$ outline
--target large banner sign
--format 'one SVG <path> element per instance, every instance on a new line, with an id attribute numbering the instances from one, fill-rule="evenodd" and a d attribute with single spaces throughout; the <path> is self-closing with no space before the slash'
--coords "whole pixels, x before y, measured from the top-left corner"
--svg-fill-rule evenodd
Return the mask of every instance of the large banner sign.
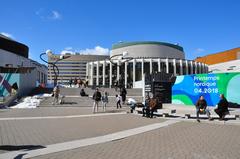
<path id="1" fill-rule="evenodd" d="M 200 95 L 204 96 L 209 106 L 216 106 L 216 105 L 219 101 L 219 94 L 224 94 L 229 102 L 240 104 L 240 73 L 220 73 L 216 74 L 199 74 L 193 75 L 177 76 L 175 83 L 172 88 L 172 104 L 176 104 L 195 105 Z"/>

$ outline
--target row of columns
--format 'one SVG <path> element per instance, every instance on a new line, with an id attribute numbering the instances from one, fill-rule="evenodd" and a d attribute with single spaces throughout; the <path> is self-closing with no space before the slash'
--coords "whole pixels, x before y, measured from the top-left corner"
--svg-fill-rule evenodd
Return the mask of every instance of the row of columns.
<path id="1" fill-rule="evenodd" d="M 207 73 L 208 71 L 208 69 L 205 64 L 197 62 L 190 61 L 190 63 L 189 62 L 188 60 L 179 60 L 180 71 L 180 75 L 183 75 L 183 64 L 185 61 L 185 74 L 197 74 L 197 72 L 203 73 Z M 95 61 L 97 62 L 93 62 L 87 63 L 87 77 L 90 77 L 89 82 L 90 85 L 93 85 L 94 67 L 96 63 L 96 85 L 99 85 L 99 61 Z M 105 79 L 106 75 L 106 63 L 109 63 L 110 67 L 109 68 L 110 75 L 109 73 L 109 85 L 112 86 L 113 84 L 112 80 L 113 64 L 109 61 L 104 60 L 104 61 L 101 62 L 103 67 L 102 68 L 102 84 L 105 85 L 106 83 Z M 136 76 L 135 78 L 136 66 L 136 61 L 140 62 L 139 61 L 139 60 L 134 59 L 130 61 L 133 63 L 133 78 L 132 76 L 133 82 L 133 87 L 135 86 Z M 124 64 L 125 68 L 124 73 L 125 71 L 124 82 L 125 86 L 127 86 L 127 67 L 129 62 L 125 62 Z M 177 64 L 176 59 L 173 59 L 173 74 L 176 75 L 177 75 Z M 120 74 L 120 70 L 119 66 L 120 64 L 120 60 L 118 60 L 117 63 L 117 79 L 119 82 Z M 141 72 L 143 78 L 144 72 L 144 62 L 147 62 L 143 59 L 140 59 L 141 65 Z M 166 73 L 169 73 L 169 58 L 165 59 L 166 71 Z M 161 72 L 161 59 L 159 59 L 157 60 L 158 66 L 158 72 Z M 150 73 L 152 73 L 153 72 L 152 68 L 153 64 L 153 60 L 151 59 L 149 59 L 150 69 Z M 190 65 L 190 73 L 188 68 L 189 64 L 190 64 Z M 195 70 L 193 69 L 194 67 L 192 66 L 195 66 Z"/>

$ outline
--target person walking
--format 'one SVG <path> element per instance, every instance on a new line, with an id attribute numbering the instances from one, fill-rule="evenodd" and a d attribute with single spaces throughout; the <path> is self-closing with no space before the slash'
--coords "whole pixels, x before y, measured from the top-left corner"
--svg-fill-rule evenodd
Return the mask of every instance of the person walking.
<path id="1" fill-rule="evenodd" d="M 103 110 L 105 113 L 106 109 L 106 106 L 108 102 L 108 93 L 105 91 L 102 97 L 102 102 Z"/>
<path id="2" fill-rule="evenodd" d="M 152 97 L 151 99 L 150 97 L 149 106 L 149 117 L 152 118 L 153 118 L 153 113 L 156 111 L 158 103 L 158 99 L 156 97 Z"/>
<path id="3" fill-rule="evenodd" d="M 121 89 L 121 94 L 120 94 L 122 98 L 122 103 L 125 104 L 127 91 L 126 90 L 124 87 Z"/>
<path id="4" fill-rule="evenodd" d="M 143 115 L 141 116 L 146 117 L 150 117 L 150 99 L 149 95 L 147 95 L 145 101 L 144 105 L 142 109 L 142 111 Z"/>
<path id="5" fill-rule="evenodd" d="M 207 110 L 207 103 L 203 96 L 201 95 L 198 100 L 196 104 L 196 109 L 197 121 L 200 122 L 199 118 L 199 114 L 207 114 L 209 120 L 213 120 L 212 119 L 210 116 L 210 112 L 208 108 Z"/>
<path id="6" fill-rule="evenodd" d="M 219 101 L 217 109 L 213 110 L 217 113 L 215 114 L 218 114 L 220 119 L 218 120 L 223 120 L 225 116 L 225 115 L 229 114 L 228 107 L 229 104 L 227 100 L 224 96 L 224 94 L 220 94 L 220 101 Z"/>
<path id="7" fill-rule="evenodd" d="M 59 100 L 60 89 L 58 85 L 56 85 L 53 90 L 53 100 L 52 105 L 58 104 Z"/>
<path id="8" fill-rule="evenodd" d="M 116 101 L 117 109 L 120 108 L 121 108 L 121 96 L 120 95 L 116 95 Z"/>
<path id="9" fill-rule="evenodd" d="M 70 88 L 71 86 L 72 88 L 73 79 L 72 81 L 72 77 L 69 81 Z"/>
<path id="10" fill-rule="evenodd" d="M 93 95 L 94 104 L 93 105 L 93 113 L 98 112 L 98 105 L 100 100 L 101 102 L 101 93 L 99 92 L 99 88 L 96 88 L 96 89 Z"/>
<path id="11" fill-rule="evenodd" d="M 77 78 L 75 77 L 74 82 L 75 88 L 77 85 Z"/>

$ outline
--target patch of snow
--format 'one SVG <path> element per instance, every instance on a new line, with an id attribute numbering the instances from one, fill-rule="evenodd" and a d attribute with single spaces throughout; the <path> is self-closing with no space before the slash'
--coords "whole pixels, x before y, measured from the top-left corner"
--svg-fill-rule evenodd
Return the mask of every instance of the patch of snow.
<path id="1" fill-rule="evenodd" d="M 38 107 L 41 101 L 44 97 L 51 97 L 51 94 L 37 94 L 39 95 L 29 96 L 24 98 L 22 102 L 18 103 L 18 104 L 11 107 L 9 107 L 14 109 L 17 108 L 34 108 Z"/>

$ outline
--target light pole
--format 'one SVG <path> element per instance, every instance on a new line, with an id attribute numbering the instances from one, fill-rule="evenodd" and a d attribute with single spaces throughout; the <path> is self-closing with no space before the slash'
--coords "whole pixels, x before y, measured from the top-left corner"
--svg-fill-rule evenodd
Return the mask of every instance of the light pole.
<path id="1" fill-rule="evenodd" d="M 117 70 L 118 68 L 121 69 L 122 65 L 127 62 L 133 59 L 132 57 L 125 57 L 129 54 L 128 53 L 127 51 L 122 52 L 124 53 L 114 55 L 109 58 L 109 62 L 110 61 L 112 65 L 117 66 Z M 119 79 L 117 87 L 121 88 L 120 89 L 122 88 L 124 84 L 123 83 L 124 79 L 123 78 L 123 71 L 124 70 L 120 71 L 120 79 Z M 124 61 L 120 61 L 120 64 L 116 63 L 115 63 L 111 60 L 116 57 L 121 57 L 117 59 L 122 60 L 126 60 Z M 117 78 L 117 75 L 116 76 Z"/>
<path id="2" fill-rule="evenodd" d="M 57 65 L 56 64 L 57 62 L 70 57 L 71 56 L 67 56 L 61 55 L 59 56 L 61 57 L 54 62 L 49 62 L 43 59 L 42 56 L 44 55 L 48 55 L 48 57 L 51 57 L 53 54 L 51 50 L 47 50 L 46 52 L 40 54 L 40 59 L 44 62 L 53 66 L 54 76 L 54 88 L 57 84 L 57 82 L 59 74 L 59 69 Z M 57 73 L 56 71 L 55 69 L 57 69 Z"/>

